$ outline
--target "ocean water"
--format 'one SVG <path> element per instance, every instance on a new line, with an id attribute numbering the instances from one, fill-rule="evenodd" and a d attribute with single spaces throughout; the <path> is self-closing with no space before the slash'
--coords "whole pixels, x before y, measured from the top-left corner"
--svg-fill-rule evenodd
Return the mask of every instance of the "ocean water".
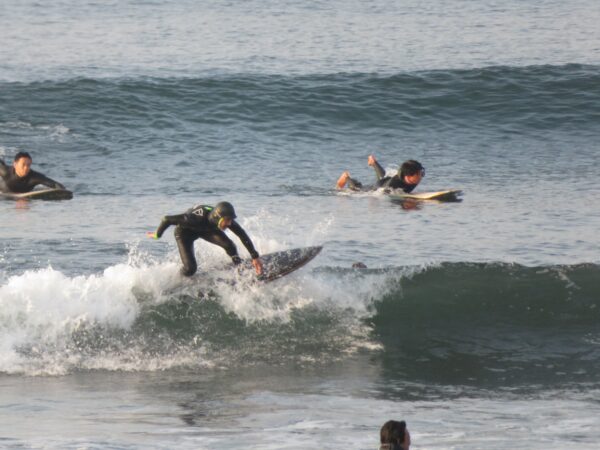
<path id="1" fill-rule="evenodd" d="M 201 2 L 152 0 L 91 2 L 0 2 L 0 157 L 9 162 L 19 149 L 31 152 L 35 167 L 75 191 L 71 202 L 0 201 L 0 448 L 97 449 L 225 449 L 233 446 L 260 449 L 377 449 L 380 426 L 389 419 L 406 419 L 415 449 L 596 449 L 600 440 L 600 245 L 597 232 L 600 224 L 600 8 L 594 1 L 332 1 Z M 178 276 L 179 260 L 171 229 L 158 242 L 145 238 L 165 214 L 177 214 L 198 203 L 213 203 L 230 200 L 260 253 L 323 244 L 322 254 L 298 272 L 266 285 L 221 282 L 227 257 L 222 250 L 199 241 L 195 246 L 201 273 L 192 283 Z M 375 179 L 366 157 L 373 152 L 390 174 L 407 158 L 419 159 L 428 171 L 417 191 L 462 188 L 461 202 L 397 203 L 381 192 L 349 193 L 333 189 L 344 169 L 367 184 Z M 352 269 L 359 260 L 369 268 Z M 210 295 L 199 298 L 210 282 Z"/>

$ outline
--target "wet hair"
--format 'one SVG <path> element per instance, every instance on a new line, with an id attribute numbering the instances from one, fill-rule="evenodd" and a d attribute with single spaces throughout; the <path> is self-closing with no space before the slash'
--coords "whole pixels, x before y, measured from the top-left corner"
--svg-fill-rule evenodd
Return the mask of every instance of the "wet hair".
<path id="1" fill-rule="evenodd" d="M 33 160 L 32 159 L 31 155 L 27 152 L 23 151 L 21 151 L 17 153 L 14 158 L 14 162 L 16 162 L 22 158 L 28 158 L 29 160 Z"/>
<path id="2" fill-rule="evenodd" d="M 404 441 L 406 432 L 406 422 L 402 421 L 388 420 L 382 427 L 380 431 L 380 444 L 397 444 L 401 445 Z"/>
<path id="3" fill-rule="evenodd" d="M 399 172 L 401 177 L 414 175 L 424 170 L 423 165 L 419 162 L 415 160 L 406 160 L 402 165 Z"/>

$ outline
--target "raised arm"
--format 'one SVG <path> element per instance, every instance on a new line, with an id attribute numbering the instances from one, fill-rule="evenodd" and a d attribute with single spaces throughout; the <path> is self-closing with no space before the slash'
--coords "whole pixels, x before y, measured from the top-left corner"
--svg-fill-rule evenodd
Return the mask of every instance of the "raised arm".
<path id="1" fill-rule="evenodd" d="M 373 167 L 376 173 L 377 179 L 380 180 L 385 177 L 385 171 L 380 164 L 379 164 L 374 155 L 369 155 L 368 161 L 368 165 Z"/>

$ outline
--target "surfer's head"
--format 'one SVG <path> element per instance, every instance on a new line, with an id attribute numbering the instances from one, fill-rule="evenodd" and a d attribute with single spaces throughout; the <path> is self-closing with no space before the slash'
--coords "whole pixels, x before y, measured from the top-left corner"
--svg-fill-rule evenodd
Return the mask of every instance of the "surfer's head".
<path id="1" fill-rule="evenodd" d="M 230 226 L 236 217 L 235 211 L 232 204 L 228 202 L 219 202 L 213 209 L 210 213 L 209 218 L 210 222 L 216 225 L 219 229 L 224 230 Z"/>
<path id="2" fill-rule="evenodd" d="M 404 450 L 408 450 L 411 444 L 410 435 L 406 426 L 406 422 L 402 421 L 388 420 L 382 427 L 380 431 L 380 444 L 389 444 L 391 448 L 398 448 L 397 445 Z"/>
<path id="3" fill-rule="evenodd" d="M 30 169 L 32 162 L 32 158 L 30 154 L 22 151 L 17 153 L 14 158 L 13 165 L 15 172 L 18 177 L 24 177 L 28 175 L 30 171 Z"/>
<path id="4" fill-rule="evenodd" d="M 417 185 L 422 179 L 425 175 L 425 169 L 419 161 L 413 160 L 408 160 L 403 163 L 398 171 L 398 174 L 405 183 L 412 185 Z"/>

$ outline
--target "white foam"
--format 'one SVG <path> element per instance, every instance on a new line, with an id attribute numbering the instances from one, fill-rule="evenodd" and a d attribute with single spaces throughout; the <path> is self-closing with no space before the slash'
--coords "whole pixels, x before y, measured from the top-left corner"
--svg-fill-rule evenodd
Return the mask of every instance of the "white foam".
<path id="1" fill-rule="evenodd" d="M 128 332 L 144 310 L 175 299 L 187 289 L 193 298 L 203 287 L 202 278 L 187 280 L 180 277 L 178 257 L 173 253 L 167 262 L 155 261 L 132 244 L 127 262 L 110 266 L 101 273 L 71 276 L 49 267 L 10 276 L 0 272 L 0 373 L 59 374 L 75 369 L 142 370 L 160 370 L 176 366 L 210 366 L 216 362 L 205 356 L 202 340 L 180 344 L 169 354 L 150 355 L 142 349 L 146 346 L 143 336 L 133 336 L 132 344 L 112 340 L 112 333 Z M 338 272 L 313 272 L 308 268 L 270 284 L 255 284 L 253 274 L 241 275 L 222 266 L 229 259 L 221 249 L 203 242 L 197 243 L 200 268 L 211 272 L 216 299 L 224 310 L 249 323 L 271 322 L 288 323 L 299 310 L 322 311 L 341 318 L 348 336 L 356 336 L 356 349 L 367 341 L 365 327 L 361 319 L 369 314 L 369 306 L 377 292 L 386 288 L 386 274 L 362 275 L 360 271 Z M 98 328 L 102 334 L 99 345 L 105 340 L 117 345 L 113 348 L 98 352 L 87 352 L 86 344 L 80 349 L 77 335 Z M 281 243 L 258 237 L 257 245 L 262 253 L 283 247 Z M 323 232 L 327 227 L 328 219 L 324 219 L 320 227 Z"/>
<path id="2" fill-rule="evenodd" d="M 58 353 L 62 359 L 60 366 L 70 365 L 69 347 L 73 334 L 86 327 L 95 326 L 124 329 L 129 329 L 139 314 L 140 306 L 134 294 L 136 285 L 143 285 L 145 290 L 156 293 L 155 298 L 160 299 L 161 290 L 173 283 L 176 265 L 167 263 L 161 266 L 135 267 L 129 264 L 119 264 L 108 268 L 101 274 L 83 275 L 70 277 L 50 267 L 44 269 L 27 271 L 22 274 L 3 278 L 3 283 L 0 288 L 0 371 L 11 372 L 28 371 L 31 367 L 26 354 L 41 355 L 41 359 L 55 357 Z M 61 368 L 52 368 L 46 363 L 46 368 L 50 373 L 60 372 Z"/>

